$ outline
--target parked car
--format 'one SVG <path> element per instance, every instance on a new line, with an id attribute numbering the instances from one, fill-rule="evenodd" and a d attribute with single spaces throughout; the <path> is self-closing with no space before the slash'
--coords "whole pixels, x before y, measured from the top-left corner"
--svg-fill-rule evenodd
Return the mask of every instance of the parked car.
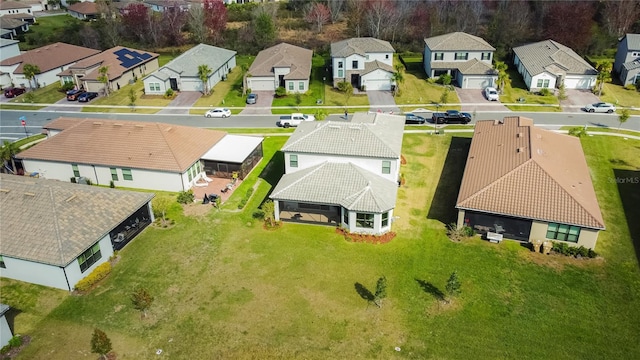
<path id="1" fill-rule="evenodd" d="M 405 124 L 424 124 L 426 123 L 426 119 L 424 117 L 410 113 L 406 113 L 405 116 Z"/>
<path id="2" fill-rule="evenodd" d="M 77 100 L 79 95 L 86 92 L 87 91 L 80 89 L 76 89 L 78 90 L 72 90 L 67 92 L 67 100 L 70 101 L 75 101 Z"/>
<path id="3" fill-rule="evenodd" d="M 471 114 L 465 112 L 461 112 L 457 110 L 447 110 L 443 113 L 433 113 L 432 117 L 432 121 L 437 124 L 442 124 L 447 123 L 445 124 L 455 123 L 468 124 L 471 120 Z"/>
<path id="4" fill-rule="evenodd" d="M 610 103 L 600 102 L 596 103 L 587 105 L 584 107 L 585 111 L 592 113 L 596 112 L 601 113 L 612 113 L 616 111 L 616 109 L 614 105 Z"/>
<path id="5" fill-rule="evenodd" d="M 204 116 L 208 118 L 226 118 L 231 116 L 231 110 L 230 110 L 226 108 L 213 108 L 215 109 L 208 110 L 205 114 Z"/>
<path id="6" fill-rule="evenodd" d="M 498 101 L 499 99 L 499 94 L 497 90 L 493 87 L 487 87 L 486 89 L 485 87 L 484 93 L 487 100 L 492 101 Z"/>
<path id="7" fill-rule="evenodd" d="M 85 92 L 83 93 L 82 93 L 77 96 L 77 100 L 80 102 L 88 102 L 93 99 L 99 96 L 97 92 Z"/>
<path id="8" fill-rule="evenodd" d="M 293 113 L 290 115 L 286 115 L 280 116 L 280 120 L 275 123 L 279 127 L 287 128 L 292 127 L 296 127 L 303 122 L 308 121 L 315 121 L 315 115 L 305 115 L 301 113 Z"/>
<path id="9" fill-rule="evenodd" d="M 27 91 L 26 90 L 25 88 L 16 87 L 13 87 L 5 89 L 4 94 L 5 97 L 8 98 L 12 98 L 20 95 Z"/>
<path id="10" fill-rule="evenodd" d="M 256 104 L 258 97 L 258 95 L 254 93 L 249 93 L 246 100 L 246 104 Z"/>

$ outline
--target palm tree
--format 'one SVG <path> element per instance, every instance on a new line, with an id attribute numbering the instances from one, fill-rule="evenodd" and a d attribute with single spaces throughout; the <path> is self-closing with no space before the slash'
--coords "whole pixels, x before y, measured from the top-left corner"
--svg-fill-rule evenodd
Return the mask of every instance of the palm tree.
<path id="1" fill-rule="evenodd" d="M 395 66 L 395 70 L 396 70 L 392 75 L 392 79 L 395 83 L 394 93 L 394 97 L 398 95 L 400 91 L 400 87 L 404 82 L 405 81 L 404 74 L 404 66 L 401 64 L 396 64 Z"/>
<path id="2" fill-rule="evenodd" d="M 104 86 L 105 96 L 109 96 L 109 85 L 108 87 L 109 79 L 108 73 L 109 67 L 107 66 L 103 66 L 98 69 L 100 75 L 96 79 L 104 84 Z"/>
<path id="3" fill-rule="evenodd" d="M 210 69 L 208 65 L 198 65 L 198 76 L 201 81 L 202 81 L 203 85 L 203 91 L 204 95 L 208 95 L 209 92 L 208 85 L 209 76 L 212 74 L 212 70 Z"/>
<path id="4" fill-rule="evenodd" d="M 23 68 L 23 73 L 25 77 L 29 82 L 29 86 L 32 90 L 33 89 L 32 85 L 32 81 L 35 77 L 37 74 L 41 73 L 41 72 L 40 68 L 36 65 L 30 64 L 25 64 Z M 36 86 L 37 88 L 37 84 L 35 84 Z"/>
<path id="5" fill-rule="evenodd" d="M 16 174 L 16 167 L 14 157 L 14 155 L 18 153 L 18 149 L 15 143 L 14 142 L 10 142 L 5 140 L 3 145 L 0 149 L 0 158 L 1 158 L 3 162 L 3 167 L 5 161 L 10 161 L 11 163 L 12 169 L 12 173 Z"/>
<path id="6" fill-rule="evenodd" d="M 611 75 L 612 65 L 610 61 L 605 60 L 597 63 L 596 68 L 598 72 L 597 79 L 596 83 L 598 88 L 598 96 L 601 96 L 604 84 L 606 82 L 611 80 Z"/>
<path id="7" fill-rule="evenodd" d="M 505 71 L 509 68 L 505 62 L 497 61 L 496 60 L 494 67 L 495 69 L 498 73 L 498 84 L 497 84 L 499 92 L 502 94 L 504 92 L 504 88 L 509 80 L 509 76 L 507 72 Z"/>
<path id="8" fill-rule="evenodd" d="M 243 93 L 242 96 L 246 95 L 247 89 L 247 83 L 248 71 L 249 67 L 248 64 L 244 63 L 242 65 L 241 63 L 241 68 L 243 76 L 243 85 L 242 89 Z"/>

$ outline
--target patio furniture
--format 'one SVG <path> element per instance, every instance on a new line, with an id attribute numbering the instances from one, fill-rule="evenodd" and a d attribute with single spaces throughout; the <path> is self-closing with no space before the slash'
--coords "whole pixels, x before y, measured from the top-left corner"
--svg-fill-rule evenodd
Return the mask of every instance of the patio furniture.
<path id="1" fill-rule="evenodd" d="M 494 226 L 495 232 L 498 233 L 504 233 L 505 231 L 505 230 L 501 224 L 497 223 L 495 223 Z"/>
<path id="2" fill-rule="evenodd" d="M 125 239 L 124 234 L 121 232 L 120 234 L 119 232 L 114 240 L 114 242 L 119 243 L 124 241 Z"/>
<path id="3" fill-rule="evenodd" d="M 487 240 L 488 240 L 492 243 L 500 243 L 503 239 L 503 235 L 501 234 L 496 233 L 492 232 L 487 232 L 487 236 L 486 234 Z"/>

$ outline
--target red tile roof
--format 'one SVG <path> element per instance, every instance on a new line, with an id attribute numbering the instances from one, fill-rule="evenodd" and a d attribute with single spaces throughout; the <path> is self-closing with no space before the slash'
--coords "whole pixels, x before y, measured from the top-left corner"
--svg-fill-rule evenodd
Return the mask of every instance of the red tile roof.
<path id="1" fill-rule="evenodd" d="M 70 5 L 67 9 L 74 12 L 81 14 L 88 15 L 93 15 L 98 13 L 98 8 L 96 3 L 88 1 L 84 1 L 86 2 L 81 2 Z"/>
<path id="2" fill-rule="evenodd" d="M 100 52 L 99 50 L 92 49 L 74 45 L 60 42 L 34 49 L 13 57 L 3 60 L 0 65 L 6 66 L 20 64 L 14 72 L 15 73 L 22 74 L 24 64 L 30 64 L 37 65 L 41 72 L 46 72 L 56 68 L 71 64 L 75 62 Z"/>

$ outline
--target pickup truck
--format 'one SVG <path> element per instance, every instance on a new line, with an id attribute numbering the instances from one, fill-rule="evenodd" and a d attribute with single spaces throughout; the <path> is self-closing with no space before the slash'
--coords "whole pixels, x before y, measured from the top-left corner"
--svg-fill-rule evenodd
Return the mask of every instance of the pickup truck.
<path id="1" fill-rule="evenodd" d="M 471 114 L 457 111 L 458 110 L 448 110 L 443 113 L 433 113 L 432 117 L 432 121 L 437 124 L 442 124 L 457 123 L 468 124 L 471 120 Z"/>
<path id="2" fill-rule="evenodd" d="M 277 122 L 277 126 L 285 128 L 294 127 L 298 126 L 301 123 L 307 121 L 315 121 L 315 117 L 312 115 L 305 115 L 301 113 L 294 113 L 289 116 L 281 116 L 279 121 Z"/>

